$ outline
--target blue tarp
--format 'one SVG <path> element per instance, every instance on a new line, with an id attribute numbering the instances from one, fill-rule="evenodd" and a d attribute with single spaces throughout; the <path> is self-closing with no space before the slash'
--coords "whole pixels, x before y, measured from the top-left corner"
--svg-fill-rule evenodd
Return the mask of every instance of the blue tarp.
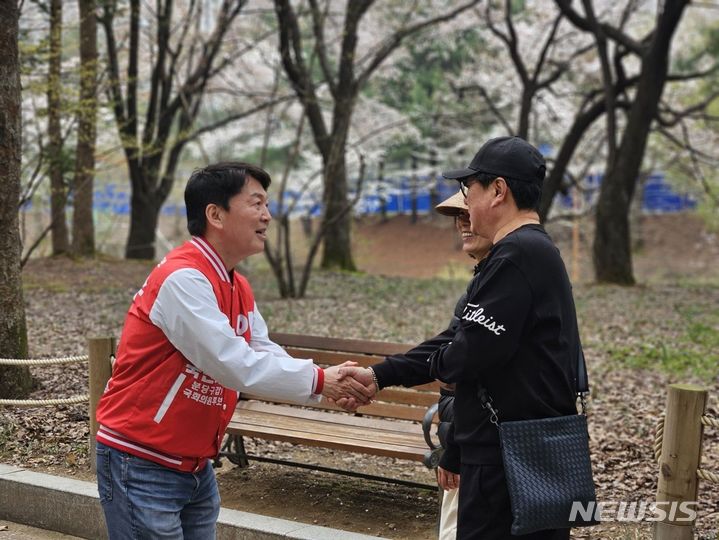
<path id="1" fill-rule="evenodd" d="M 672 213 L 696 209 L 697 201 L 692 195 L 685 193 L 677 193 L 667 181 L 662 173 L 653 173 L 646 181 L 643 192 L 642 210 L 647 213 Z M 585 204 L 597 197 L 602 179 L 602 175 L 590 175 L 585 180 L 585 185 L 588 189 L 583 194 Z M 557 194 L 560 206 L 567 208 L 573 208 L 572 191 L 566 195 Z"/>
<path id="2" fill-rule="evenodd" d="M 365 193 L 354 209 L 354 214 L 367 215 L 380 213 L 383 201 L 386 201 L 386 211 L 390 214 L 409 214 L 412 210 L 412 180 L 408 177 L 386 179 L 381 183 L 366 182 Z M 654 213 L 670 213 L 695 209 L 698 201 L 690 195 L 678 193 L 667 183 L 663 174 L 655 172 L 648 179 L 645 186 L 642 207 L 645 212 Z M 417 178 L 417 211 L 421 214 L 428 214 L 433 203 L 437 203 L 456 193 L 458 187 L 456 182 L 439 178 L 434 180 L 426 176 Z M 96 212 L 120 215 L 128 215 L 130 211 L 130 194 L 116 184 L 110 183 L 95 190 L 93 207 Z M 320 216 L 322 207 L 320 196 L 290 190 L 285 193 L 284 208 L 293 207 L 293 216 Z M 585 180 L 585 184 L 589 189 L 582 194 L 586 204 L 597 196 L 602 177 L 598 175 L 590 175 Z M 162 207 L 161 212 L 164 216 L 185 215 L 184 203 L 169 202 Z M 557 194 L 559 205 L 565 208 L 572 208 L 573 204 L 571 191 L 568 195 Z M 279 212 L 279 202 L 273 199 L 270 203 L 270 211 L 276 216 Z M 32 209 L 34 204 L 30 201 L 22 207 L 23 212 Z M 42 203 L 49 209 L 49 198 Z M 350 192 L 349 197 L 353 198 L 354 194 Z"/>

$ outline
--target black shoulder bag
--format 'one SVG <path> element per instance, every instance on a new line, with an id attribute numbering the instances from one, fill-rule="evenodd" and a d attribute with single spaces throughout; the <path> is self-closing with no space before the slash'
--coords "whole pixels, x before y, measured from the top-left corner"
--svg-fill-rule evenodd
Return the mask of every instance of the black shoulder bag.
<path id="1" fill-rule="evenodd" d="M 480 386 L 478 394 L 484 408 L 491 413 L 491 422 L 497 426 L 498 430 L 513 519 L 511 530 L 512 535 L 522 535 L 542 530 L 567 528 L 594 525 L 597 521 L 582 518 L 589 507 L 593 511 L 596 500 L 595 487 L 592 476 L 586 417 L 585 397 L 588 393 L 588 381 L 583 351 L 579 345 L 576 390 L 581 403 L 581 414 L 530 420 L 501 422 L 486 389 Z"/>

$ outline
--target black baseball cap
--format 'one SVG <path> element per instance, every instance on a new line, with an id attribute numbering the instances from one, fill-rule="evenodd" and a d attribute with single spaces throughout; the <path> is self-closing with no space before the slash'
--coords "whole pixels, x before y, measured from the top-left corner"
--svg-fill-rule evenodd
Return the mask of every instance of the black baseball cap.
<path id="1" fill-rule="evenodd" d="M 463 169 L 447 171 L 442 173 L 444 178 L 460 180 L 474 175 L 478 173 L 486 173 L 521 181 L 542 185 L 546 170 L 545 160 L 539 151 L 533 146 L 521 138 L 514 136 L 506 136 L 490 139 L 481 147 L 467 168 Z"/>

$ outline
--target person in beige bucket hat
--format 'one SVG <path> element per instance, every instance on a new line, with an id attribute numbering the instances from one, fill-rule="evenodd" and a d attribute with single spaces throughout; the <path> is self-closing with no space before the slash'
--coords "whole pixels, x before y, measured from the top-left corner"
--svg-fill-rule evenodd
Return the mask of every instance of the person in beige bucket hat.
<path id="1" fill-rule="evenodd" d="M 405 353 L 387 357 L 382 364 L 386 365 L 386 370 L 394 379 L 385 385 L 400 384 L 407 386 L 419 384 L 419 380 L 426 376 L 428 357 L 452 341 L 466 303 L 466 292 L 457 302 L 452 319 L 444 332 L 422 343 Z M 435 208 L 439 214 L 454 218 L 456 230 L 462 241 L 462 250 L 477 261 L 474 271 L 475 279 L 492 246 L 491 241 L 472 233 L 468 208 L 463 195 L 460 191 L 438 204 Z M 439 540 L 454 540 L 457 536 L 457 518 L 459 475 L 438 469 L 438 484 L 448 487 L 443 493 L 440 520 Z M 460 449 L 453 441 L 451 425 L 453 419 L 454 385 L 441 385 L 438 412 L 440 421 L 437 433 L 445 453 L 456 455 Z M 371 371 L 360 368 L 345 369 L 346 374 L 358 377 L 369 376 L 368 384 L 372 382 Z M 414 375 L 420 378 L 415 380 Z"/>
<path id="2" fill-rule="evenodd" d="M 471 230 L 468 207 L 466 204 L 464 195 L 460 191 L 438 204 L 435 208 L 438 213 L 455 219 L 455 227 L 462 241 L 462 248 L 465 253 L 479 262 L 486 257 L 491 247 L 491 241 L 475 234 Z"/>
<path id="3" fill-rule="evenodd" d="M 471 257 L 477 261 L 477 266 L 488 254 L 492 244 L 490 240 L 472 233 L 468 208 L 463 193 L 459 191 L 434 207 L 439 214 L 454 218 L 456 229 L 462 242 L 462 250 Z M 457 531 L 458 487 L 456 477 L 446 479 L 449 484 L 456 486 L 452 489 L 443 492 L 438 540 L 455 540 Z M 441 385 L 438 413 L 440 420 L 438 435 L 443 448 L 448 452 L 457 451 L 447 438 L 453 416 L 454 391 L 452 385 Z M 464 305 L 464 295 L 459 301 L 455 310 L 455 318 L 457 309 L 461 310 Z M 442 469 L 438 469 L 438 475 L 447 474 Z M 476 266 L 475 273 L 479 270 Z"/>

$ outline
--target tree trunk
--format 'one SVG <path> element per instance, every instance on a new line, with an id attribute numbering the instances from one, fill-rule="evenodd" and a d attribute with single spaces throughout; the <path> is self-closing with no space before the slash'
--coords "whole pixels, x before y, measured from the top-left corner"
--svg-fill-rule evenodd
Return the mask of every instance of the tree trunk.
<path id="1" fill-rule="evenodd" d="M 132 192 L 131 201 L 130 227 L 125 255 L 126 259 L 139 259 L 152 260 L 155 256 L 156 231 L 159 219 L 160 205 L 155 202 L 154 197 L 134 187 Z"/>
<path id="2" fill-rule="evenodd" d="M 47 94 L 48 116 L 48 173 L 50 178 L 51 196 L 51 232 L 52 254 L 57 255 L 69 252 L 69 241 L 66 215 L 67 191 L 64 180 L 64 170 L 63 147 L 61 128 L 61 93 L 62 27 L 62 0 L 52 0 L 50 4 L 50 33 L 48 79 Z"/>
<path id="3" fill-rule="evenodd" d="M 522 94 L 517 131 L 514 135 L 528 141 L 529 132 L 530 116 L 532 109 L 532 100 L 537 89 L 534 86 L 527 82 L 524 86 Z"/>
<path id="4" fill-rule="evenodd" d="M 96 95 L 97 55 L 97 27 L 95 9 L 95 0 L 79 0 L 80 28 L 80 97 L 78 107 L 78 135 L 76 153 L 75 184 L 73 223 L 73 252 L 78 255 L 94 256 L 95 248 L 93 213 L 93 192 L 95 161 L 96 119 L 97 102 Z"/>
<path id="5" fill-rule="evenodd" d="M 0 3 L 0 50 L 4 51 L 0 56 L 0 169 L 4 172 L 5 184 L 0 191 L 0 285 L 0 357 L 27 357 L 27 336 L 21 278 L 18 203 L 20 195 L 21 143 L 21 102 L 18 51 L 18 13 L 17 1 Z M 33 385 L 28 367 L 12 367 L 0 366 L 0 398 L 25 398 Z"/>
<path id="6" fill-rule="evenodd" d="M 339 269 L 352 271 L 356 270 L 351 251 L 351 212 L 349 208 L 346 166 L 344 152 L 332 152 L 326 163 L 324 176 L 325 180 L 324 198 L 325 212 L 324 222 L 331 223 L 325 232 L 323 244 L 323 255 L 321 267 L 325 269 Z M 334 146 L 343 150 L 344 144 Z"/>
<path id="7" fill-rule="evenodd" d="M 418 160 L 416 156 L 412 156 L 412 172 L 410 178 L 410 200 L 411 216 L 410 223 L 414 225 L 417 223 L 418 215 L 418 178 L 417 174 Z"/>
<path id="8" fill-rule="evenodd" d="M 330 144 L 328 150 L 323 154 L 324 170 L 324 185 L 323 202 L 325 206 L 325 214 L 323 220 L 323 225 L 325 229 L 323 241 L 323 255 L 321 265 L 322 269 L 337 269 L 355 271 L 356 267 L 352 256 L 351 243 L 351 210 L 348 198 L 348 186 L 345 151 L 355 99 L 351 92 L 345 90 L 343 99 L 337 99 L 334 106 L 332 131 L 329 138 Z"/>
<path id="9" fill-rule="evenodd" d="M 631 238 L 631 247 L 633 253 L 644 249 L 645 242 L 642 224 L 644 195 L 646 183 L 651 175 L 653 167 L 648 168 L 650 169 L 640 173 L 634 197 L 630 207 L 629 219 Z"/>
<path id="10" fill-rule="evenodd" d="M 632 269 L 632 261 L 629 237 L 629 209 L 631 202 L 629 195 L 617 181 L 622 175 L 612 171 L 603 179 L 597 209 L 595 235 L 593 247 L 593 258 L 596 280 L 600 282 L 613 283 L 623 285 L 633 285 L 635 282 Z"/>
<path id="11" fill-rule="evenodd" d="M 381 222 L 384 223 L 388 220 L 387 214 L 387 210 L 389 199 L 385 185 L 384 172 L 384 162 L 382 159 L 379 163 L 378 178 L 377 180 L 378 184 L 378 192 L 380 203 L 380 208 Z"/>
<path id="12" fill-rule="evenodd" d="M 593 253 L 596 281 L 628 285 L 635 283 L 632 267 L 629 216 L 630 206 L 639 175 L 652 122 L 656 113 L 667 77 L 671 40 L 689 0 L 678 0 L 664 4 L 651 44 L 642 59 L 642 66 L 636 94 L 629 113 L 626 126 L 616 156 L 616 161 L 603 179 L 598 202 Z"/>

